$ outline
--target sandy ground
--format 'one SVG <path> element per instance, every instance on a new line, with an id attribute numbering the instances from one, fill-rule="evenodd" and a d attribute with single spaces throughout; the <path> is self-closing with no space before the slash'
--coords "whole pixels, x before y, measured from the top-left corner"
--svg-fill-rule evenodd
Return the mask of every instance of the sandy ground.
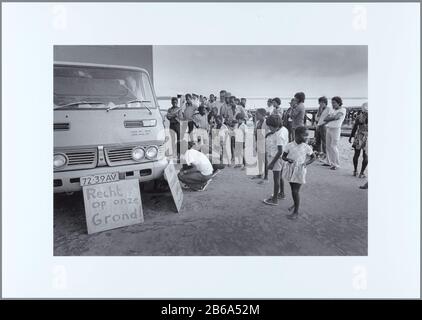
<path id="1" fill-rule="evenodd" d="M 287 208 L 292 202 L 289 185 L 285 184 L 286 200 L 281 200 L 278 207 L 267 206 L 262 203 L 262 199 L 272 194 L 272 182 L 260 186 L 240 169 L 224 168 L 212 181 L 204 192 L 184 192 L 184 202 L 181 213 L 176 213 L 170 193 L 142 193 L 145 223 L 89 235 L 86 230 L 82 193 L 76 193 L 71 196 L 55 196 L 54 229 L 54 255 L 174 255 L 227 255 L 231 256 L 246 255 L 254 256 L 267 255 L 276 256 L 331 255 L 367 255 L 367 191 L 357 188 L 365 182 L 353 176 L 351 159 L 353 152 L 345 137 L 341 141 L 342 168 L 337 171 L 332 171 L 316 162 L 308 168 L 307 184 L 302 187 L 301 196 L 301 217 L 294 222 L 286 218 Z"/>

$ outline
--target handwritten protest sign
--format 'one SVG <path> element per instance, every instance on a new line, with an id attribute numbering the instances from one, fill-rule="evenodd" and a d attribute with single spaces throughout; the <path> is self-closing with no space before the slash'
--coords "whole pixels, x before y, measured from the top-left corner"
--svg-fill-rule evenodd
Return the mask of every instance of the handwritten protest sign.
<path id="1" fill-rule="evenodd" d="M 179 179 L 178 179 L 174 165 L 171 161 L 166 168 L 164 172 L 164 174 L 170 188 L 173 199 L 176 206 L 177 211 L 180 212 L 180 209 L 182 205 L 183 199 L 183 194 L 182 189 L 180 185 Z"/>
<path id="2" fill-rule="evenodd" d="M 137 179 L 130 179 L 115 182 L 92 185 L 83 187 L 83 192 L 87 225 L 88 232 L 89 234 L 144 222 L 141 198 L 139 188 L 139 183 Z"/>

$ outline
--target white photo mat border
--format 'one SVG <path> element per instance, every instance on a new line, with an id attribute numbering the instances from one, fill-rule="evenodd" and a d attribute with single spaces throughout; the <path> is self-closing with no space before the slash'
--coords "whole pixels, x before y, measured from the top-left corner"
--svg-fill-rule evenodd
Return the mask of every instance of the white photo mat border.
<path id="1" fill-rule="evenodd" d="M 418 3 L 359 4 L 269 3 L 83 3 L 32 4 L 4 3 L 2 7 L 3 51 L 2 93 L 3 163 L 2 280 L 4 297 L 169 298 L 325 298 L 414 298 L 420 295 L 420 139 L 420 20 Z M 261 45 L 369 45 L 370 144 L 368 237 L 369 253 L 367 257 L 53 257 L 53 195 L 51 161 L 53 146 L 52 80 L 53 45 L 112 45 L 252 44 Z"/>

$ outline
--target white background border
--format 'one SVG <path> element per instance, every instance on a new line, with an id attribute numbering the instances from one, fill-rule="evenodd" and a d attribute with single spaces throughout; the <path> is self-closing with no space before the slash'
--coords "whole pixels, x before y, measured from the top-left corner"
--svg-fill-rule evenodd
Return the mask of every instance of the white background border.
<path id="1" fill-rule="evenodd" d="M 267 3 L 145 4 L 139 3 L 105 4 L 34 4 L 2 3 L 3 57 L 2 94 L 3 232 L 3 297 L 199 297 L 276 298 L 349 297 L 353 298 L 376 297 L 419 297 L 420 213 L 419 201 L 420 157 L 420 27 L 419 4 L 293 4 Z M 53 177 L 51 167 L 53 134 L 52 125 L 52 75 L 53 45 L 60 44 L 112 45 L 123 44 L 204 44 L 369 45 L 370 166 L 369 173 L 369 257 L 53 257 Z"/>

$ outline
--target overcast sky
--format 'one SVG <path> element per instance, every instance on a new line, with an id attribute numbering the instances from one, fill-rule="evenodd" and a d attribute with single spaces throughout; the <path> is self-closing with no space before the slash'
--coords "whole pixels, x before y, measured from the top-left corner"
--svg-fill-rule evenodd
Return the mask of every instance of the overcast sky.
<path id="1" fill-rule="evenodd" d="M 158 96 L 176 95 L 178 93 L 192 92 L 202 94 L 218 93 L 222 89 L 226 89 L 236 96 L 257 97 L 291 97 L 296 91 L 303 91 L 309 97 L 315 97 L 323 95 L 330 97 L 337 95 L 344 97 L 367 97 L 367 46 L 153 46 L 154 74 L 154 84 Z"/>

